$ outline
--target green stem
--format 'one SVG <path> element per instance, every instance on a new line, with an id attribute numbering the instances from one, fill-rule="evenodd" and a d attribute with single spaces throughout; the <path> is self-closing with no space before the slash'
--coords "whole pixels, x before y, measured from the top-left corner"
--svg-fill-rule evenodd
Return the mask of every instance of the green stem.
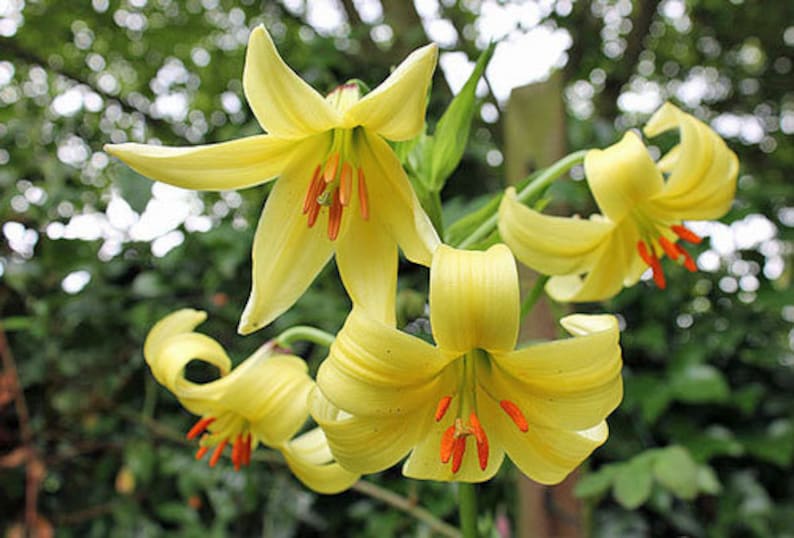
<path id="1" fill-rule="evenodd" d="M 470 483 L 458 482 L 459 492 L 459 514 L 461 531 L 464 538 L 477 538 L 477 513 L 476 492 L 474 484 Z"/>
<path id="2" fill-rule="evenodd" d="M 530 312 L 539 299 L 542 293 L 544 288 L 550 277 L 547 275 L 539 275 L 536 280 L 532 288 L 524 300 L 521 306 L 521 321 Z"/>
<path id="3" fill-rule="evenodd" d="M 570 154 L 555 163 L 543 171 L 531 182 L 518 192 L 517 197 L 520 202 L 526 203 L 538 196 L 552 183 L 575 166 L 582 162 L 588 150 L 582 150 Z M 486 238 L 496 228 L 498 220 L 498 211 L 487 219 L 469 236 L 460 243 L 457 247 L 461 249 L 467 248 Z"/>
<path id="4" fill-rule="evenodd" d="M 307 326 L 295 326 L 286 330 L 276 337 L 274 340 L 279 347 L 290 349 L 292 344 L 297 341 L 308 341 L 329 348 L 335 339 L 334 335 L 313 327 Z"/>

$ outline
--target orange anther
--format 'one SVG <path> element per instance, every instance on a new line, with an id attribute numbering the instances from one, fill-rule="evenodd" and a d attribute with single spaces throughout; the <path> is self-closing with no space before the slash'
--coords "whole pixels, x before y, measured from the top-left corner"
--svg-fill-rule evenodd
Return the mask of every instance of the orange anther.
<path id="1" fill-rule="evenodd" d="M 658 241 L 660 245 L 669 258 L 673 260 L 678 260 L 679 254 L 675 244 L 670 241 L 666 238 L 662 236 L 663 237 L 659 237 Z"/>
<path id="2" fill-rule="evenodd" d="M 239 471 L 241 465 L 242 459 L 242 452 L 243 448 L 242 439 L 242 435 L 238 434 L 234 442 L 232 449 L 232 460 L 234 467 L 235 471 Z"/>
<path id="3" fill-rule="evenodd" d="M 639 254 L 641 258 L 647 265 L 652 266 L 652 257 L 648 250 L 647 245 L 642 241 L 637 242 L 637 249 Z"/>
<path id="4" fill-rule="evenodd" d="M 353 171 L 351 165 L 347 162 L 343 162 L 340 175 L 340 187 L 339 185 L 340 201 L 343 206 L 347 206 L 350 202 L 352 191 L 352 173 Z"/>
<path id="5" fill-rule="evenodd" d="M 302 212 L 306 214 L 312 206 L 312 204 L 316 204 L 316 199 L 320 192 L 324 183 L 320 176 L 321 166 L 317 165 L 314 172 L 306 192 L 304 200 Z"/>
<path id="6" fill-rule="evenodd" d="M 364 221 L 369 220 L 369 205 L 367 189 L 364 172 L 360 167 L 358 170 L 358 188 L 360 211 L 361 216 Z"/>
<path id="7" fill-rule="evenodd" d="M 440 456 L 441 462 L 445 464 L 449 461 L 452 454 L 455 441 L 455 437 L 456 429 L 454 425 L 447 428 L 442 435 L 440 446 Z"/>
<path id="8" fill-rule="evenodd" d="M 521 432 L 528 432 L 528 421 L 516 404 L 508 400 L 500 400 L 500 406 L 516 425 Z"/>
<path id="9" fill-rule="evenodd" d="M 687 242 L 694 244 L 699 244 L 703 239 L 691 230 L 682 225 L 672 225 L 671 229 L 678 237 Z"/>
<path id="10" fill-rule="evenodd" d="M 338 189 L 334 191 L 332 204 L 329 209 L 328 228 L 328 236 L 331 241 L 334 241 L 338 236 L 341 225 L 343 211 L 343 207 L 340 200 L 339 190 Z"/>
<path id="11" fill-rule="evenodd" d="M 652 275 L 655 282 L 658 288 L 662 289 L 666 289 L 666 282 L 661 265 L 658 258 L 654 256 L 650 265 L 652 270 Z"/>
<path id="12" fill-rule="evenodd" d="M 477 448 L 479 464 L 482 471 L 487 467 L 489 454 L 489 444 L 487 436 L 484 429 L 483 429 L 479 420 L 475 413 L 471 413 L 470 418 L 471 429 L 475 437 Z"/>
<path id="13" fill-rule="evenodd" d="M 204 417 L 196 422 L 192 428 L 188 431 L 186 435 L 187 439 L 192 439 L 203 433 L 210 424 L 215 421 L 215 417 Z"/>
<path id="14" fill-rule="evenodd" d="M 684 256 L 684 267 L 691 272 L 696 272 L 697 268 L 696 264 L 690 254 L 680 245 L 676 244 L 677 249 L 680 254 Z"/>
<path id="15" fill-rule="evenodd" d="M 195 458 L 197 460 L 201 460 L 207 452 L 208 452 L 209 448 L 208 446 L 202 446 L 196 451 Z"/>
<path id="16" fill-rule="evenodd" d="M 462 436 L 454 438 L 454 443 L 452 453 L 452 472 L 457 473 L 460 469 L 465 451 L 465 448 L 467 436 Z"/>
<path id="17" fill-rule="evenodd" d="M 209 466 L 214 467 L 217 463 L 221 456 L 225 448 L 228 443 L 228 439 L 224 439 L 217 445 L 209 461 Z"/>
<path id="18" fill-rule="evenodd" d="M 436 411 L 434 416 L 436 422 L 442 420 L 446 413 L 449 407 L 452 400 L 452 396 L 444 396 L 438 403 Z"/>
<path id="19" fill-rule="evenodd" d="M 335 152 L 326 162 L 323 173 L 323 176 L 325 183 L 329 183 L 333 181 L 336 176 L 339 163 L 340 156 L 338 152 Z"/>

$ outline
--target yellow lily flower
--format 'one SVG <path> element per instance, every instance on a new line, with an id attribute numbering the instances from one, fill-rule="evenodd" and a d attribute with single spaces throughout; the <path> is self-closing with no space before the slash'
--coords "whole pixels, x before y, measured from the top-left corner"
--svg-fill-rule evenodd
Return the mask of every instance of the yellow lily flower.
<path id="1" fill-rule="evenodd" d="M 518 277 L 514 257 L 505 245 L 497 245 L 484 252 L 456 250 L 442 245 L 435 252 L 430 271 L 430 317 L 435 346 L 407 333 L 355 306 L 318 371 L 317 386 L 309 398 L 312 415 L 325 432 L 336 461 L 353 472 L 372 473 L 389 467 L 411 452 L 402 470 L 407 477 L 432 480 L 477 482 L 487 480 L 496 473 L 506 454 L 528 477 L 545 484 L 558 483 L 607 438 L 606 417 L 622 399 L 621 360 L 616 319 L 608 315 L 570 315 L 560 322 L 574 338 L 535 344 L 516 350 L 520 318 Z"/>
<path id="2" fill-rule="evenodd" d="M 427 92 L 437 58 L 437 45 L 431 44 L 415 51 L 379 86 L 362 98 L 357 84 L 342 84 L 324 98 L 286 66 L 266 29 L 260 26 L 251 32 L 244 68 L 243 88 L 254 115 L 267 134 L 212 145 L 178 148 L 129 143 L 105 146 L 105 150 L 147 177 L 181 187 L 202 190 L 240 189 L 279 177 L 267 200 L 256 231 L 253 248 L 253 288 L 238 329 L 244 335 L 265 326 L 295 303 L 335 251 L 340 274 L 350 295 L 361 304 L 380 312 L 394 311 L 390 304 L 370 300 L 374 288 L 396 289 L 397 243 L 411 261 L 428 265 L 439 238 L 420 205 L 397 158 L 384 139 L 395 141 L 411 139 L 423 129 Z"/>
<path id="3" fill-rule="evenodd" d="M 252 451 L 261 443 L 280 452 L 291 470 L 306 486 L 321 493 L 335 493 L 348 489 L 359 476 L 344 469 L 334 461 L 322 431 L 318 427 L 296 437 L 308 418 L 308 396 L 314 385 L 304 361 L 298 357 L 276 353 L 272 346 L 265 345 L 232 370 L 231 361 L 222 346 L 216 340 L 192 330 L 207 318 L 204 312 L 184 308 L 160 320 L 149 332 L 144 347 L 144 356 L 158 382 L 171 391 L 188 411 L 201 417 L 187 434 L 188 439 L 200 438 L 196 458 L 201 459 L 212 449 L 209 465 L 214 468 L 227 446 L 231 446 L 231 458 L 236 471 L 249 464 Z M 208 383 L 198 384 L 186 379 L 184 369 L 193 360 L 203 361 L 218 368 L 221 377 Z"/>
<path id="4" fill-rule="evenodd" d="M 672 129 L 679 129 L 681 142 L 654 164 L 638 135 L 628 131 L 621 141 L 603 150 L 590 150 L 585 157 L 584 166 L 588 184 L 602 213 L 591 216 L 589 220 L 543 215 L 519 203 L 514 189 L 508 189 L 499 209 L 499 229 L 501 236 L 521 262 L 538 271 L 552 276 L 546 287 L 547 293 L 556 300 L 564 302 L 596 301 L 615 296 L 623 286 L 634 285 L 649 266 L 652 270 L 654 281 L 659 288 L 664 288 L 666 284 L 660 261 L 665 255 L 692 271 L 696 270 L 695 262 L 679 241 L 698 243 L 702 239 L 682 224 L 683 220 L 717 219 L 728 211 L 734 198 L 739 160 L 719 136 L 705 124 L 668 103 L 659 109 L 645 126 L 644 133 L 651 137 Z"/>

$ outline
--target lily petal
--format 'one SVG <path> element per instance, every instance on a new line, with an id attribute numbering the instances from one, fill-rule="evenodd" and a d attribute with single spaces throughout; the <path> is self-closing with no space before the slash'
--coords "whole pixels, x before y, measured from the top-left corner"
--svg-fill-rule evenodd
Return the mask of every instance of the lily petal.
<path id="1" fill-rule="evenodd" d="M 187 147 L 169 147 L 134 143 L 108 144 L 103 147 L 106 152 L 116 157 L 141 174 L 152 179 L 183 188 L 197 190 L 222 190 L 239 189 L 263 183 L 279 175 L 291 156 L 295 142 L 267 135 L 259 135 L 222 143 Z"/>
<path id="2" fill-rule="evenodd" d="M 328 138 L 322 135 L 302 142 L 268 197 L 255 234 L 252 254 L 253 262 L 251 294 L 242 315 L 238 331 L 242 334 L 250 333 L 266 325 L 293 305 L 306 289 L 330 258 L 333 251 L 333 243 L 326 237 L 327 210 L 323 213 L 312 228 L 308 227 L 306 216 L 302 214 L 301 208 L 316 162 L 311 158 L 327 148 Z"/>
<path id="3" fill-rule="evenodd" d="M 605 216 L 615 222 L 619 222 L 635 207 L 661 192 L 664 187 L 664 181 L 660 172 L 655 165 L 642 141 L 634 132 L 627 132 L 621 141 L 603 150 L 590 150 L 585 157 L 584 166 L 588 184 L 599 207 Z"/>
<path id="4" fill-rule="evenodd" d="M 519 325 L 519 293 L 517 269 L 511 251 L 502 244 L 491 247 L 486 252 L 457 250 L 442 244 L 437 250 L 432 261 L 429 298 L 431 324 L 435 340 L 441 349 L 462 354 L 477 348 L 498 351 L 512 350 L 517 340 Z"/>
<path id="5" fill-rule="evenodd" d="M 599 446 L 606 441 L 608 434 L 607 422 L 602 422 L 594 427 L 583 431 L 575 431 L 531 425 L 527 432 L 521 432 L 493 401 L 487 399 L 481 405 L 482 421 L 492 425 L 493 435 L 503 447 L 508 456 L 523 473 L 533 480 L 542 484 L 550 485 L 559 483 Z"/>
<path id="6" fill-rule="evenodd" d="M 491 355 L 496 368 L 482 372 L 482 383 L 495 400 L 505 399 L 517 404 L 531 424 L 552 428 L 579 430 L 595 426 L 617 407 L 622 398 L 621 353 L 618 343 L 619 333 L 617 320 L 611 315 L 580 315 L 565 316 L 560 323 L 575 336 L 567 339 L 545 342 L 507 353 Z"/>
<path id="7" fill-rule="evenodd" d="M 680 144 L 659 161 L 670 173 L 663 191 L 652 200 L 658 208 L 681 219 L 706 219 L 719 218 L 727 212 L 734 198 L 738 173 L 738 158 L 715 132 L 702 122 L 667 103 L 654 114 L 645 127 L 646 134 L 653 137 L 667 130 L 679 128 L 681 138 Z"/>
<path id="8" fill-rule="evenodd" d="M 349 210 L 349 217 L 353 220 L 346 234 L 338 239 L 336 254 L 336 261 L 339 272 L 346 289 L 354 305 L 367 310 L 369 315 L 388 325 L 395 326 L 395 302 L 397 283 L 397 244 L 376 220 L 364 221 L 355 210 Z"/>
<path id="9" fill-rule="evenodd" d="M 455 389 L 454 377 L 439 374 L 455 356 L 444 353 L 420 339 L 401 332 L 370 317 L 365 310 L 355 307 L 331 347 L 328 358 L 320 367 L 317 376 L 317 383 L 325 396 L 337 406 L 354 415 L 371 416 L 384 416 L 405 414 L 425 406 L 432 406 L 444 395 Z"/>
<path id="10" fill-rule="evenodd" d="M 506 191 L 499 208 L 499 231 L 502 238 L 522 263 L 544 274 L 555 275 L 576 274 L 585 272 L 593 266 L 610 234 L 615 229 L 615 224 L 609 220 L 592 218 L 587 220 L 544 215 L 527 207 L 518 200 L 514 188 L 510 187 Z"/>
<path id="11" fill-rule="evenodd" d="M 360 475 L 349 471 L 334 462 L 325 436 L 320 428 L 315 428 L 286 444 L 281 450 L 287 464 L 295 476 L 304 484 L 315 491 L 325 494 L 335 494 L 347 489 L 358 480 Z"/>
<path id="12" fill-rule="evenodd" d="M 438 54 L 438 47 L 433 43 L 411 53 L 392 73 L 385 81 L 359 101 L 349 108 L 344 117 L 344 126 L 349 127 L 362 126 L 390 140 L 396 141 L 407 140 L 419 135 L 424 126 L 428 90 L 436 63 Z"/>
<path id="13" fill-rule="evenodd" d="M 332 453 L 338 462 L 345 468 L 351 471 L 363 474 L 377 472 L 390 467 L 403 458 L 429 428 L 433 416 L 416 413 L 390 417 L 356 417 L 343 412 L 326 398 L 319 388 L 310 393 L 310 408 L 312 416 L 325 433 Z"/>
<path id="14" fill-rule="evenodd" d="M 639 257 L 635 249 L 640 235 L 632 219 L 627 219 L 613 229 L 607 239 L 594 254 L 592 265 L 584 277 L 577 274 L 552 277 L 546 285 L 546 292 L 557 302 L 579 302 L 600 301 L 616 295 L 624 285 L 630 285 L 636 282 L 643 271 L 637 271 Z"/>
<path id="15" fill-rule="evenodd" d="M 315 90 L 299 77 L 281 58 L 268 32 L 262 25 L 252 31 L 249 39 L 243 75 L 243 86 L 248 103 L 261 126 L 268 132 L 283 138 L 295 139 L 326 131 L 340 124 L 340 117 L 334 108 Z"/>
<path id="16" fill-rule="evenodd" d="M 499 443 L 493 437 L 493 433 L 486 424 L 486 434 L 491 438 L 487 465 L 484 470 L 480 469 L 475 440 L 473 436 L 466 439 L 466 447 L 460 469 L 454 474 L 450 462 L 442 463 L 440 459 L 441 437 L 450 424 L 444 421 L 435 423 L 412 452 L 403 467 L 403 475 L 409 478 L 440 481 L 481 482 L 488 480 L 494 476 L 499 469 L 504 459 L 504 451 Z M 488 397 L 482 391 L 478 390 L 478 400 Z"/>
<path id="17" fill-rule="evenodd" d="M 429 218 L 422 208 L 399 161 L 391 148 L 378 136 L 369 132 L 365 129 L 358 148 L 362 167 L 366 174 L 366 182 L 370 195 L 370 214 L 381 222 L 396 241 L 409 260 L 426 266 L 430 265 L 432 254 L 441 242 Z"/>

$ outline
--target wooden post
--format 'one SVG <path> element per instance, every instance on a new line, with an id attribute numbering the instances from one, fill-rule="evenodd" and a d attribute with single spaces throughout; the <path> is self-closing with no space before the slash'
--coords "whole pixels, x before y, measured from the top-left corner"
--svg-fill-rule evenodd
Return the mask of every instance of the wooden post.
<path id="1" fill-rule="evenodd" d="M 508 183 L 513 184 L 525 177 L 536 169 L 548 166 L 566 154 L 565 112 L 562 98 L 563 90 L 563 76 L 557 72 L 547 81 L 513 89 L 507 106 L 503 122 L 505 134 L 505 166 Z M 576 481 L 576 472 L 558 486 L 550 487 L 541 486 L 521 475 L 518 484 L 519 494 L 518 519 L 516 536 L 523 538 L 582 538 L 585 534 L 582 505 L 573 495 L 573 486 Z M 521 329 L 521 340 L 536 338 L 553 338 L 557 336 L 556 322 L 545 299 L 543 297 L 526 319 Z M 535 273 L 519 265 L 521 284 L 524 294 L 532 285 L 536 277 Z"/>

